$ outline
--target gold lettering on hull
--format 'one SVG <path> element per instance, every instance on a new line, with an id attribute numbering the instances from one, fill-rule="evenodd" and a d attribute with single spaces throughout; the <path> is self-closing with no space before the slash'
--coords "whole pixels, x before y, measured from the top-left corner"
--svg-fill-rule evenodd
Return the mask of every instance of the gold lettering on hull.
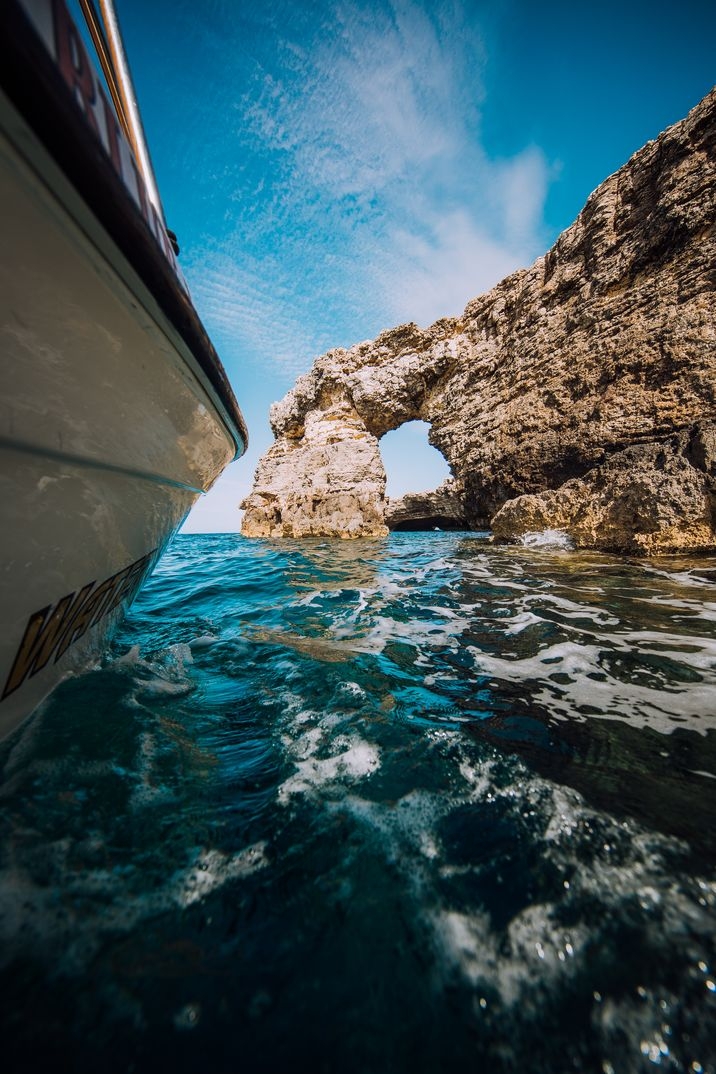
<path id="1" fill-rule="evenodd" d="M 98 584 L 94 581 L 86 584 L 80 590 L 65 595 L 54 605 L 50 605 L 32 614 L 29 619 L 0 700 L 17 690 L 26 680 L 39 672 L 53 659 L 55 664 L 75 642 L 124 601 L 130 602 L 151 566 L 156 554 L 154 550 L 145 556 Z"/>

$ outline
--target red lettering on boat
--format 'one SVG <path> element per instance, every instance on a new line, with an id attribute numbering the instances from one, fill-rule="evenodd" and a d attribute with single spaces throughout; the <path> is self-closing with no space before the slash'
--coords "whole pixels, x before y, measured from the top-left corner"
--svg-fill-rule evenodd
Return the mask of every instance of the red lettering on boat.
<path id="1" fill-rule="evenodd" d="M 62 0 L 53 0 L 52 4 L 55 30 L 55 41 L 59 67 L 61 73 L 71 90 L 75 99 L 82 110 L 95 135 L 102 140 L 93 109 L 96 99 L 95 83 L 90 62 L 80 36 L 70 17 Z"/>

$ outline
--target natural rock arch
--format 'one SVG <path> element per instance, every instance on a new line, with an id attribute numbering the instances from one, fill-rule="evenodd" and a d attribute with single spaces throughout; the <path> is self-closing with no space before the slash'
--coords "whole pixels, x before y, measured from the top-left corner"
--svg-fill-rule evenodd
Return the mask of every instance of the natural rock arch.
<path id="1" fill-rule="evenodd" d="M 269 413 L 276 441 L 260 461 L 241 527 L 245 536 L 376 536 L 385 535 L 385 476 L 378 438 L 408 420 L 421 419 L 430 424 L 430 442 L 444 455 L 455 478 L 454 491 L 471 528 L 486 528 L 497 513 L 495 531 L 507 537 L 528 528 L 562 526 L 584 545 L 650 551 L 714 545 L 716 457 L 716 278 L 716 89 L 681 122 L 644 147 L 591 195 L 579 217 L 546 255 L 468 304 L 461 318 L 442 319 L 426 329 L 406 324 L 351 348 L 325 353 Z M 639 473 L 639 496 L 628 492 Z"/>
<path id="2" fill-rule="evenodd" d="M 259 463 L 252 493 L 244 503 L 245 513 L 242 530 L 247 536 L 334 536 L 349 537 L 386 535 L 385 500 L 386 477 L 379 447 L 380 437 L 413 419 L 430 423 L 429 440 L 452 465 L 440 441 L 440 418 L 431 402 L 431 394 L 455 359 L 454 320 L 443 320 L 425 332 L 412 323 L 382 334 L 376 341 L 322 355 L 281 402 L 272 405 L 269 418 L 276 441 Z"/>

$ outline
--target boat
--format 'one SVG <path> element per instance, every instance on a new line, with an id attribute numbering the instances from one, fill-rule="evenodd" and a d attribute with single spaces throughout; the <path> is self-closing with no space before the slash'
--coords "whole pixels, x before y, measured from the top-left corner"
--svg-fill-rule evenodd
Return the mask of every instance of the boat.
<path id="1" fill-rule="evenodd" d="M 0 203 L 3 223 L 0 251 L 0 323 L 2 386 L 0 405 L 0 501 L 2 505 L 2 593 L 0 611 L 0 739 L 14 732 L 64 677 L 92 661 L 198 497 L 208 490 L 227 464 L 247 449 L 247 430 L 229 381 L 194 307 L 177 261 L 176 237 L 167 229 L 115 14 L 109 0 L 79 0 L 87 25 L 81 33 L 63 0 L 2 0 L 0 7 Z M 90 60 L 91 41 L 98 60 Z"/>

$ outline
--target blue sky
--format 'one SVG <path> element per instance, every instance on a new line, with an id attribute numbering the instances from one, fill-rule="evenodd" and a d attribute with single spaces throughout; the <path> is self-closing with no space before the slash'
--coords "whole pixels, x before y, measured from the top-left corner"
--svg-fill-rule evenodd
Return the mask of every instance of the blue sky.
<path id="1" fill-rule="evenodd" d="M 182 265 L 197 307 L 226 367 L 249 425 L 252 447 L 191 513 L 189 530 L 238 529 L 237 503 L 249 489 L 258 456 L 272 443 L 267 410 L 323 350 L 371 338 L 383 329 L 411 319 L 425 325 L 440 316 L 459 314 L 468 299 L 486 290 L 515 268 L 528 265 L 573 221 L 591 191 L 649 139 L 686 114 L 715 83 L 716 3 L 694 0 L 587 4 L 520 0 L 380 0 L 239 2 L 234 0 L 116 0 L 169 226 L 178 232 Z M 395 446 L 387 463 L 393 493 L 441 480 L 442 468 L 419 458 L 419 433 L 406 432 L 407 450 Z"/>

